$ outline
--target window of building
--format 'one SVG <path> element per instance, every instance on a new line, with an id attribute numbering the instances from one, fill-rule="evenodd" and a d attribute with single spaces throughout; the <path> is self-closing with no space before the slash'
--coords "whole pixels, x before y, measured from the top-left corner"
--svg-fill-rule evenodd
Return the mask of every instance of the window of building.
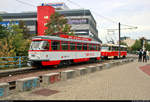
<path id="1" fill-rule="evenodd" d="M 48 19 L 48 16 L 44 16 L 44 19 Z"/>
<path id="2" fill-rule="evenodd" d="M 60 42 L 58 41 L 51 41 L 51 49 L 54 50 L 60 50 Z"/>
<path id="3" fill-rule="evenodd" d="M 68 19 L 68 24 L 88 24 L 88 19 L 86 18 L 71 18 L 73 19 Z"/>
<path id="4" fill-rule="evenodd" d="M 68 50 L 68 42 L 61 42 L 62 51 L 63 50 Z"/>

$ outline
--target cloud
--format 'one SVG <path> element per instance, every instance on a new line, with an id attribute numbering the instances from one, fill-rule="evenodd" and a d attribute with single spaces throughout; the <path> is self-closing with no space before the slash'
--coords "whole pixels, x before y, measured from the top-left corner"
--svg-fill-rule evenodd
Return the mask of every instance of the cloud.
<path id="1" fill-rule="evenodd" d="M 124 30 L 120 33 L 122 33 L 122 36 L 129 35 L 127 36 L 134 38 L 132 39 L 136 39 L 140 37 L 144 36 L 149 39 L 150 39 L 150 19 L 149 21 L 150 15 L 150 1 L 148 0 L 142 0 L 142 3 L 141 0 L 117 0 L 118 3 L 115 2 L 117 1 L 111 0 L 108 4 L 108 1 L 106 0 L 106 2 L 102 4 L 105 4 L 101 6 L 104 9 L 97 9 L 96 11 L 100 13 L 107 18 L 114 20 L 112 21 L 121 22 L 123 24 L 134 26 L 136 26 L 139 28 L 137 29 L 128 30 Z M 99 37 L 105 40 L 104 38 L 108 36 L 107 33 L 109 33 L 105 30 L 108 28 L 109 29 L 118 29 L 118 24 L 115 24 L 108 20 L 102 17 L 99 17 L 95 16 L 96 19 L 98 24 L 101 25 L 101 28 L 99 28 Z M 122 26 L 122 28 L 128 28 L 128 26 Z M 116 30 L 116 36 L 118 32 Z M 110 36 L 111 38 L 111 35 Z"/>
<path id="2" fill-rule="evenodd" d="M 72 9 L 76 8 L 77 9 L 84 8 L 89 9 L 92 11 L 94 11 L 100 14 L 101 15 L 97 15 L 93 13 L 92 13 L 94 16 L 99 27 L 98 28 L 100 38 L 102 38 L 102 40 L 106 40 L 105 38 L 107 35 L 107 30 L 105 29 L 111 29 L 118 28 L 118 24 L 116 23 L 110 22 L 112 21 L 107 19 L 112 19 L 113 21 L 120 22 L 123 24 L 134 26 L 136 26 L 139 28 L 133 31 L 130 30 L 122 31 L 122 35 L 124 35 L 126 34 L 132 37 L 137 38 L 141 36 L 145 36 L 150 39 L 150 34 L 149 36 L 150 28 L 150 19 L 149 21 L 150 15 L 150 0 L 69 0 L 71 1 L 77 3 L 75 4 L 71 3 L 69 1 L 65 0 L 25 0 L 27 1 L 21 0 L 22 1 L 35 5 L 35 7 L 34 7 L 19 3 L 15 0 L 2 0 L 0 4 L 0 10 L 2 11 L 13 12 L 32 11 L 36 11 L 36 5 L 39 5 L 44 2 L 48 3 L 55 2 L 66 2 L 67 6 L 68 6 Z M 131 33 L 135 33 L 133 37 Z M 77 4 L 79 5 L 82 7 L 80 7 L 76 5 Z M 126 26 L 121 26 L 124 27 Z M 116 34 L 117 36 L 117 31 Z"/>

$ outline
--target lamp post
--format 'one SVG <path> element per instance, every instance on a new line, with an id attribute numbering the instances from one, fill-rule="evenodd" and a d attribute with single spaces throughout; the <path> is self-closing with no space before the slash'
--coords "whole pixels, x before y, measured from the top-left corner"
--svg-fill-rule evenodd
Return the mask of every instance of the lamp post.
<path id="1" fill-rule="evenodd" d="M 145 45 L 144 47 L 145 43 L 145 38 L 143 36 L 141 39 L 142 48 L 143 52 L 145 49 Z"/>

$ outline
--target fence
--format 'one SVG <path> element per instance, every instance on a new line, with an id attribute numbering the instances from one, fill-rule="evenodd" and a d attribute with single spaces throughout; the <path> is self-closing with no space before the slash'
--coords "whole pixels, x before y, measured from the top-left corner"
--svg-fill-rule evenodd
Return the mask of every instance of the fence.
<path id="1" fill-rule="evenodd" d="M 20 68 L 24 66 L 27 66 L 28 57 L 26 56 L 17 56 L 13 57 L 0 57 L 0 68 L 13 67 L 19 67 Z"/>

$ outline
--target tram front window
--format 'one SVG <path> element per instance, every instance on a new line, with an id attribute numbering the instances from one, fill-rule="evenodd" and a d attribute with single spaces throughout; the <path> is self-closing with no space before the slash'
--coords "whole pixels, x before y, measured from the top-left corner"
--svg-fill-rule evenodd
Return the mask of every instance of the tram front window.
<path id="1" fill-rule="evenodd" d="M 101 51 L 108 51 L 109 49 L 109 47 L 103 46 L 101 47 Z"/>
<path id="2" fill-rule="evenodd" d="M 30 50 L 49 50 L 49 42 L 47 41 L 32 41 L 30 48 Z"/>

